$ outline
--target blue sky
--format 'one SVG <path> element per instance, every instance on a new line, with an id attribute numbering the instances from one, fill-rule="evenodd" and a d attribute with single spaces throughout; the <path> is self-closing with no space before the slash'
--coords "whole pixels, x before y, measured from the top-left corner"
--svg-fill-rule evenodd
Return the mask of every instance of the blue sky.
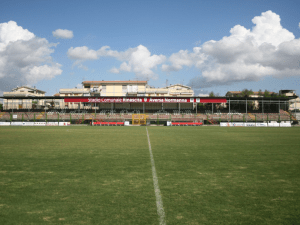
<path id="1" fill-rule="evenodd" d="M 268 89 L 277 92 L 281 89 L 294 89 L 300 95 L 300 30 L 299 1 L 249 1 L 244 1 L 78 1 L 1 1 L 0 14 L 0 92 L 7 91 L 18 85 L 31 85 L 45 91 L 47 95 L 53 95 L 61 88 L 71 88 L 77 86 L 84 80 L 149 80 L 149 84 L 156 87 L 163 87 L 167 84 L 181 83 L 185 85 L 191 85 L 197 94 L 213 91 L 222 95 L 231 90 L 251 89 L 255 91 Z M 52 34 L 57 30 L 57 35 Z"/>

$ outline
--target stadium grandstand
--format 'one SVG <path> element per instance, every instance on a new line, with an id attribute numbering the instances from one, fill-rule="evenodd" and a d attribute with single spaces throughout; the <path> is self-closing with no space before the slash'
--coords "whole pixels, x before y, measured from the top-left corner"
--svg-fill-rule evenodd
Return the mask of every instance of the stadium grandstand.
<path id="1" fill-rule="evenodd" d="M 227 92 L 225 96 L 221 97 L 205 96 L 195 96 L 191 87 L 179 84 L 171 85 L 164 88 L 155 88 L 148 85 L 146 81 L 83 81 L 83 88 L 63 89 L 58 93 L 53 96 L 46 96 L 44 91 L 24 86 L 15 88 L 10 92 L 4 92 L 0 98 L 4 101 L 0 114 L 0 121 L 8 122 L 17 121 L 52 121 L 68 121 L 72 123 L 88 123 L 95 122 L 101 125 L 107 122 L 116 123 L 122 123 L 125 121 L 133 122 L 132 115 L 139 114 L 147 115 L 147 123 L 165 124 L 169 121 L 176 123 L 190 123 L 218 124 L 221 122 L 287 121 L 298 121 L 299 117 L 298 113 L 300 104 L 299 99 L 293 90 L 281 90 L 278 94 L 271 92 L 265 93 L 260 91 L 256 92 L 247 93 L 232 91 Z"/>

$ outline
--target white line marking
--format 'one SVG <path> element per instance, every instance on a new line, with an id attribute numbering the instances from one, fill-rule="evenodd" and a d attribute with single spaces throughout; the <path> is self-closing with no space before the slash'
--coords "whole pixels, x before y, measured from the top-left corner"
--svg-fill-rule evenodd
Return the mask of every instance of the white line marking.
<path id="1" fill-rule="evenodd" d="M 148 141 L 149 147 L 150 156 L 152 168 L 152 172 L 154 189 L 156 198 L 157 212 L 159 216 L 160 225 L 164 225 L 166 224 L 165 219 L 165 214 L 163 206 L 163 202 L 161 196 L 159 187 L 158 182 L 157 174 L 156 173 L 155 164 L 152 152 L 150 140 L 149 134 L 147 128 L 146 126 L 146 128 Z"/>

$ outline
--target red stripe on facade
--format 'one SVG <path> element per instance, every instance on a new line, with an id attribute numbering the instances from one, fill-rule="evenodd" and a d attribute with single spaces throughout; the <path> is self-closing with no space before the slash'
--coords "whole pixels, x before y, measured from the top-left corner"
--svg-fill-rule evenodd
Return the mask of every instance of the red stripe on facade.
<path id="1" fill-rule="evenodd" d="M 105 103 L 191 103 L 195 102 L 200 103 L 225 103 L 227 102 L 226 98 L 221 98 L 223 99 L 217 98 L 205 98 L 207 99 L 199 98 L 188 98 L 190 97 L 184 98 L 167 98 L 169 97 L 161 98 L 141 97 L 78 97 L 74 98 L 64 98 L 64 102 L 74 102 Z"/>
<path id="2" fill-rule="evenodd" d="M 218 99 L 220 98 L 204 98 L 206 99 L 201 98 L 200 101 L 200 103 L 227 103 L 227 102 L 226 98 Z"/>

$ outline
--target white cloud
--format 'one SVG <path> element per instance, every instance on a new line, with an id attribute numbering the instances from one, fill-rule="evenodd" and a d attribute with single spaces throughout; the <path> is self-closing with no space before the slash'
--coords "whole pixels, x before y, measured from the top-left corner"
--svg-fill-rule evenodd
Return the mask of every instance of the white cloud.
<path id="1" fill-rule="evenodd" d="M 102 46 L 98 51 L 88 49 L 88 47 L 84 46 L 75 48 L 71 47 L 68 51 L 68 55 L 70 59 L 76 59 L 74 65 L 81 65 L 81 62 L 85 60 L 93 60 L 98 59 L 101 57 L 111 57 L 116 59 L 122 62 L 119 68 L 113 68 L 109 71 L 113 73 L 130 72 L 134 72 L 138 77 L 143 78 L 156 78 L 156 74 L 152 71 L 157 68 L 157 66 L 161 64 L 165 61 L 166 57 L 162 55 L 151 55 L 151 53 L 144 45 L 140 45 L 135 48 L 130 48 L 123 52 L 120 52 L 111 50 L 109 46 Z"/>
<path id="2" fill-rule="evenodd" d="M 169 62 L 171 62 L 171 65 L 165 65 L 167 64 L 162 65 L 162 70 L 167 72 L 178 71 L 184 68 L 183 67 L 183 66 L 187 66 L 189 67 L 193 66 L 200 67 L 207 58 L 207 57 L 205 54 L 201 53 L 201 48 L 199 47 L 194 47 L 193 50 L 192 54 L 191 52 L 190 54 L 188 50 L 181 50 L 177 53 L 172 54 L 169 58 Z"/>
<path id="3" fill-rule="evenodd" d="M 69 48 L 67 53 L 69 58 L 71 59 L 80 60 L 93 60 L 98 59 L 98 55 L 96 51 L 94 50 L 89 50 L 88 47 L 84 46 L 80 47 L 72 48 L 74 47 Z"/>
<path id="4" fill-rule="evenodd" d="M 27 30 L 28 29 L 23 29 L 20 25 L 19 27 L 15 21 L 10 21 L 7 23 L 1 23 L 0 26 L 0 51 L 6 50 L 5 49 L 5 48 L 10 42 L 14 42 L 20 40 L 26 41 L 31 39 L 35 37 L 35 35 Z"/>
<path id="5" fill-rule="evenodd" d="M 58 29 L 52 32 L 52 33 L 54 37 L 64 39 L 72 39 L 74 37 L 73 32 L 73 31 L 65 29 Z"/>
<path id="6" fill-rule="evenodd" d="M 49 43 L 46 39 L 37 37 L 32 33 L 18 25 L 13 21 L 8 21 L 10 22 L 0 24 L 0 91 L 7 91 L 18 85 L 31 85 L 43 79 L 51 79 L 62 73 L 61 65 L 52 61 L 52 57 L 50 55 L 54 52 L 53 48 L 57 45 Z"/>
<path id="7" fill-rule="evenodd" d="M 56 76 L 61 74 L 62 70 L 60 69 L 61 65 L 57 63 L 53 63 L 51 66 L 47 65 L 39 66 L 35 66 L 29 69 L 30 70 L 26 73 L 26 78 L 30 83 L 34 83 L 40 80 L 47 79 L 45 80 L 49 80 L 55 77 Z"/>
<path id="8" fill-rule="evenodd" d="M 202 71 L 202 75 L 191 80 L 189 84 L 197 88 L 206 87 L 214 85 L 225 85 L 233 82 L 246 81 L 257 81 L 267 76 L 273 76 L 279 78 L 283 78 L 288 76 L 299 75 L 300 73 L 299 63 L 300 59 L 300 39 L 296 39 L 292 33 L 282 27 L 280 21 L 280 16 L 271 11 L 267 11 L 251 19 L 255 26 L 251 30 L 239 25 L 234 26 L 230 31 L 230 36 L 226 36 L 218 41 L 212 40 L 206 42 L 191 53 L 182 50 L 174 54 L 168 59 L 170 65 L 163 65 L 162 69 L 166 71 L 176 71 L 180 70 L 185 66 L 194 66 L 198 68 Z"/>

